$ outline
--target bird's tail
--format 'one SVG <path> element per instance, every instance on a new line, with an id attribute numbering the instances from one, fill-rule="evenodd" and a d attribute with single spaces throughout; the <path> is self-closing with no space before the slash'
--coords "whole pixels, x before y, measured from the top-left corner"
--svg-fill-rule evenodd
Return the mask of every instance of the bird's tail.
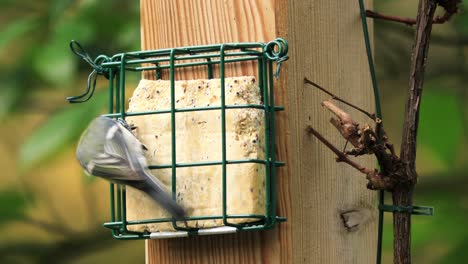
<path id="1" fill-rule="evenodd" d="M 139 189 L 145 192 L 149 195 L 161 206 L 173 216 L 177 220 L 182 220 L 185 216 L 185 212 L 184 208 L 175 201 L 174 201 L 169 193 L 167 193 L 161 183 L 148 171 L 144 169 L 145 179 L 145 184 Z"/>

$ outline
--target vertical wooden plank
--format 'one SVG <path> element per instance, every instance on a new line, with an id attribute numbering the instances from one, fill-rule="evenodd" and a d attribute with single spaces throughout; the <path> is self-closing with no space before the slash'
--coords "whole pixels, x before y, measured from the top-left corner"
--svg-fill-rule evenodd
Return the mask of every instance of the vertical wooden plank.
<path id="1" fill-rule="evenodd" d="M 376 233 L 376 193 L 366 190 L 366 181 L 360 173 L 343 164 L 335 162 L 334 155 L 314 138 L 305 132 L 306 125 L 311 125 L 337 146 L 344 146 L 345 142 L 329 122 L 330 114 L 319 105 L 321 101 L 329 98 L 317 90 L 303 84 L 303 78 L 307 77 L 339 95 L 366 109 L 373 109 L 372 89 L 366 59 L 357 1 L 345 1 L 316 0 L 312 1 L 288 1 L 288 41 L 292 44 L 288 66 L 287 101 L 289 126 L 291 138 L 286 148 L 290 168 L 292 211 L 291 220 L 294 263 L 373 263 L 375 259 L 377 238 Z M 350 232 L 344 227 L 340 214 L 348 210 L 356 210 L 362 218 L 355 230 Z M 349 111 L 359 121 L 371 122 L 354 111 Z M 359 160 L 367 166 L 375 166 L 371 158 Z"/>
<path id="2" fill-rule="evenodd" d="M 142 49 L 151 49 L 228 42 L 255 41 L 268 41 L 279 36 L 286 38 L 290 45 L 290 60 L 283 65 L 281 78 L 276 85 L 277 104 L 284 105 L 287 110 L 277 115 L 278 157 L 288 164 L 279 170 L 279 181 L 278 214 L 288 217 L 288 221 L 269 231 L 215 236 L 160 240 L 150 240 L 146 241 L 147 263 L 371 263 L 375 261 L 377 236 L 376 193 L 366 190 L 364 177 L 346 166 L 335 162 L 332 154 L 304 131 L 307 125 L 312 125 L 338 146 L 345 143 L 327 122 L 330 116 L 320 105 L 321 100 L 327 99 L 324 95 L 303 84 L 303 78 L 307 77 L 321 84 L 343 97 L 367 109 L 373 109 L 372 92 L 365 54 L 357 1 L 323 0 L 224 0 L 141 0 L 141 19 Z M 345 210 L 356 210 L 363 219 L 355 229 L 349 232 L 343 225 L 340 215 Z M 231 75 L 244 75 L 255 70 L 248 64 L 239 69 L 229 68 Z M 195 72 L 187 71 L 180 76 L 186 79 L 205 77 Z M 368 166 L 375 166 L 371 158 L 361 162 Z M 356 118 L 360 122 L 366 119 Z"/>

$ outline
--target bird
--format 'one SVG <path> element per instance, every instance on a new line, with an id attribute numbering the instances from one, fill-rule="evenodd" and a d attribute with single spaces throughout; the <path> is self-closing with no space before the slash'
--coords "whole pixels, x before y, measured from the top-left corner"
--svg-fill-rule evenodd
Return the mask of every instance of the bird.
<path id="1" fill-rule="evenodd" d="M 169 193 L 166 192 L 163 185 L 150 171 L 147 165 L 147 161 L 144 155 L 145 146 L 136 138 L 127 122 L 122 119 L 117 120 L 103 116 L 99 116 L 92 120 L 81 136 L 76 151 L 76 156 L 81 166 L 88 175 L 97 176 L 118 184 L 128 185 L 144 192 L 148 195 L 177 220 L 182 220 L 185 216 L 185 211 L 183 207 L 173 200 Z"/>

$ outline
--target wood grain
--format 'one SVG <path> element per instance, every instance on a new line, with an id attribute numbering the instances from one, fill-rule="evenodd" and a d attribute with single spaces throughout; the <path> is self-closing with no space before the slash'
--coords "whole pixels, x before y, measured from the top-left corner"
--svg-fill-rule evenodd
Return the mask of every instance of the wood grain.
<path id="1" fill-rule="evenodd" d="M 147 263 L 371 263 L 375 262 L 377 235 L 376 194 L 365 188 L 366 181 L 359 173 L 343 164 L 337 164 L 332 154 L 304 129 L 310 124 L 338 146 L 344 143 L 338 134 L 328 122 L 330 115 L 320 106 L 320 102 L 328 97 L 303 84 L 303 78 L 307 77 L 365 109 L 373 109 L 372 89 L 366 59 L 357 1 L 325 0 L 227 0 L 223 1 L 209 0 L 141 0 L 141 18 L 142 50 L 192 45 L 247 41 L 269 41 L 281 35 L 290 43 L 289 60 L 283 66 L 280 80 L 276 84 L 275 93 L 277 104 L 284 105 L 287 110 L 277 115 L 277 152 L 279 158 L 288 164 L 278 172 L 278 214 L 289 219 L 271 231 L 179 239 L 151 240 L 146 241 Z M 349 231 L 343 224 L 340 213 L 352 210 L 366 212 L 367 217 L 358 217 L 361 222 L 355 230 Z M 254 65 L 244 64 L 239 67 L 228 68 L 228 75 L 245 75 L 255 71 Z M 192 79 L 205 77 L 196 71 L 183 71 L 176 78 Z M 369 167 L 374 166 L 374 161 L 369 159 L 359 161 Z M 350 111 L 358 121 L 366 120 L 360 114 Z"/>

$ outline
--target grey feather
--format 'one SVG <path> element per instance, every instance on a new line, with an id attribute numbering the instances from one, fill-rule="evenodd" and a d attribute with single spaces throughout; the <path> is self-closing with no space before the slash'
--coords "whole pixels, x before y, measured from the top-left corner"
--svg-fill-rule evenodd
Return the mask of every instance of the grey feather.
<path id="1" fill-rule="evenodd" d="M 160 181 L 152 175 L 147 166 L 147 163 L 143 153 L 144 147 L 140 141 L 125 127 L 120 123 L 124 120 L 118 122 L 112 119 L 103 116 L 95 118 L 83 133 L 80 139 L 77 149 L 76 154 L 79 161 L 84 170 L 90 175 L 97 176 L 116 183 L 128 185 L 143 191 L 150 196 L 167 211 L 177 219 L 182 219 L 185 214 L 184 209 L 171 198 Z"/>

